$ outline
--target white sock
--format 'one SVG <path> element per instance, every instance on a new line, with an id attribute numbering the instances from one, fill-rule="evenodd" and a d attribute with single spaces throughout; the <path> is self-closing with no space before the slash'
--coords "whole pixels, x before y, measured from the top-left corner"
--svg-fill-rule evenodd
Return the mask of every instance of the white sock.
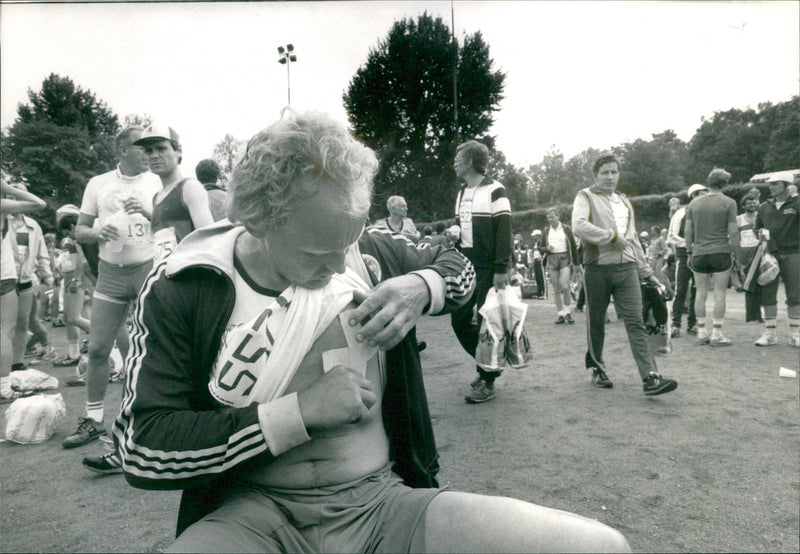
<path id="1" fill-rule="evenodd" d="M 11 395 L 12 391 L 11 384 L 11 380 L 10 376 L 0 377 L 0 395 L 7 397 Z"/>
<path id="2" fill-rule="evenodd" d="M 565 310 L 565 315 L 567 315 L 571 313 L 571 306 L 566 306 L 564 312 Z"/>
<path id="3" fill-rule="evenodd" d="M 723 320 L 714 319 L 713 322 L 712 337 L 717 337 L 722 335 L 722 332 Z"/>
<path id="4" fill-rule="evenodd" d="M 70 343 L 68 346 L 68 357 L 72 359 L 74 359 L 78 357 L 80 352 L 80 346 L 79 342 L 74 342 L 76 343 Z"/>
<path id="5" fill-rule="evenodd" d="M 765 335 L 773 338 L 776 334 L 776 319 L 765 319 Z"/>
<path id="6" fill-rule="evenodd" d="M 87 416 L 93 420 L 98 423 L 102 423 L 104 416 L 104 401 L 100 400 L 102 401 L 96 402 L 86 402 L 86 412 Z"/>

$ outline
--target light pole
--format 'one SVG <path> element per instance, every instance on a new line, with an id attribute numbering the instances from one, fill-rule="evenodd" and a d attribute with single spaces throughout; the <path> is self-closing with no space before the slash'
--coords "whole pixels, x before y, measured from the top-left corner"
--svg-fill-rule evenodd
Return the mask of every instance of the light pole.
<path id="1" fill-rule="evenodd" d="M 277 47 L 279 54 L 279 64 L 285 64 L 287 68 L 287 96 L 288 104 L 291 105 L 290 80 L 290 68 L 291 62 L 296 62 L 297 58 L 294 52 L 294 48 L 292 44 L 287 44 L 285 48 L 282 46 Z"/>

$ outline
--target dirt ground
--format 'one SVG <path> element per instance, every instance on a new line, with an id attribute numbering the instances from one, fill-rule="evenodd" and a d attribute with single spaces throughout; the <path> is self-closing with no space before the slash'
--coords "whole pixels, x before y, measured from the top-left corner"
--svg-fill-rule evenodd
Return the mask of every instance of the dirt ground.
<path id="1" fill-rule="evenodd" d="M 799 368 L 799 351 L 787 346 L 784 307 L 778 321 L 784 344 L 760 350 L 751 344 L 762 332 L 758 324 L 744 324 L 743 295 L 730 291 L 726 333 L 736 344 L 724 349 L 694 346 L 691 336 L 674 340 L 675 353 L 659 360 L 662 373 L 679 381 L 679 388 L 668 396 L 645 398 L 620 322 L 608 325 L 605 356 L 614 389 L 594 389 L 582 364 L 585 346 L 585 317 L 577 312 L 575 325 L 555 326 L 551 301 L 531 300 L 527 326 L 537 356 L 532 368 L 506 372 L 497 383 L 498 399 L 482 405 L 468 405 L 462 400 L 474 371 L 449 328 L 449 318 L 425 318 L 418 327 L 419 338 L 428 341 L 422 359 L 441 462 L 440 483 L 457 490 L 514 497 L 592 517 L 622 531 L 636 551 L 793 552 L 800 550 L 800 419 L 798 412 L 799 379 L 778 378 L 779 367 Z M 104 452 L 99 441 L 75 450 L 62 450 L 61 440 L 74 429 L 85 400 L 85 388 L 59 387 L 67 406 L 67 416 L 51 439 L 39 445 L 0 444 L 0 552 L 144 552 L 161 550 L 173 537 L 179 493 L 134 490 L 118 475 L 100 477 L 82 468 L 81 457 Z M 106 406 L 119 405 L 122 385 L 111 384 Z M 42 367 L 63 383 L 75 369 Z M 55 344 L 64 348 L 64 329 L 51 330 Z M 5 430 L 4 409 L 0 423 Z"/>

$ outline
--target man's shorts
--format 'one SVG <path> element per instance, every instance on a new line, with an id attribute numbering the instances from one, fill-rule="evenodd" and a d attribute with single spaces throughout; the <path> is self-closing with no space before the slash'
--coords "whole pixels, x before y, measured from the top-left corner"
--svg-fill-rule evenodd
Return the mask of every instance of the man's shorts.
<path id="1" fill-rule="evenodd" d="M 569 254 L 565 252 L 566 253 L 547 253 L 547 268 L 551 270 L 558 271 L 566 267 L 570 267 L 570 259 Z"/>
<path id="2" fill-rule="evenodd" d="M 779 277 L 767 284 L 760 287 L 760 301 L 762 306 L 769 306 L 777 304 L 777 296 L 779 285 L 779 281 L 783 281 L 785 289 L 786 303 L 789 306 L 795 306 L 800 305 L 800 254 L 779 254 L 775 256 L 778 260 L 780 270 Z"/>
<path id="3" fill-rule="evenodd" d="M 413 489 L 403 484 L 401 479 L 387 465 L 381 470 L 351 483 L 310 489 L 270 489 L 247 485 L 235 487 L 221 507 L 184 531 L 167 552 L 424 552 L 424 514 L 431 500 L 444 489 L 431 488 Z"/>
<path id="4" fill-rule="evenodd" d="M 28 282 L 21 283 L 17 282 L 17 289 L 18 293 L 22 293 L 29 290 L 33 289 L 33 285 L 32 281 L 26 281 Z"/>
<path id="5" fill-rule="evenodd" d="M 13 291 L 17 294 L 17 279 L 13 278 L 9 278 L 11 279 L 6 279 L 0 280 L 0 296 L 3 296 Z"/>
<path id="6" fill-rule="evenodd" d="M 697 273 L 708 274 L 719 273 L 727 271 L 732 268 L 732 257 L 730 253 L 717 253 L 713 254 L 709 254 L 695 255 L 691 257 L 690 268 Z"/>
<path id="7" fill-rule="evenodd" d="M 98 268 L 98 276 L 95 288 L 94 298 L 118 304 L 126 304 L 130 301 L 135 300 L 147 276 L 152 268 L 152 260 L 140 264 L 124 266 L 120 266 L 100 260 Z"/>

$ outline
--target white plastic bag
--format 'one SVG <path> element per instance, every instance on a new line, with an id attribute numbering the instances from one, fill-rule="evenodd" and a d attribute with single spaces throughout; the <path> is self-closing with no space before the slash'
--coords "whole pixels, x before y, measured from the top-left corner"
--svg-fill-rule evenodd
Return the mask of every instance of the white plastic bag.
<path id="1" fill-rule="evenodd" d="M 33 444 L 42 442 L 50 438 L 53 434 L 55 429 L 67 412 L 62 395 L 58 393 L 53 395 L 40 394 L 15 400 L 6 411 L 6 426 L 5 435 L 7 440 L 23 444 Z"/>
<path id="2" fill-rule="evenodd" d="M 524 323 L 527 312 L 527 304 L 521 300 L 521 293 L 519 287 L 509 286 L 499 291 L 494 288 L 490 289 L 480 312 L 483 318 L 475 357 L 477 365 L 488 371 L 501 371 L 507 367 L 518 369 L 527 367 L 532 360 L 532 352 L 529 339 L 524 329 Z"/>
<path id="3" fill-rule="evenodd" d="M 58 389 L 59 383 L 58 379 L 39 370 L 30 368 L 24 370 L 11 372 L 11 385 L 13 389 L 21 391 L 41 391 Z"/>

